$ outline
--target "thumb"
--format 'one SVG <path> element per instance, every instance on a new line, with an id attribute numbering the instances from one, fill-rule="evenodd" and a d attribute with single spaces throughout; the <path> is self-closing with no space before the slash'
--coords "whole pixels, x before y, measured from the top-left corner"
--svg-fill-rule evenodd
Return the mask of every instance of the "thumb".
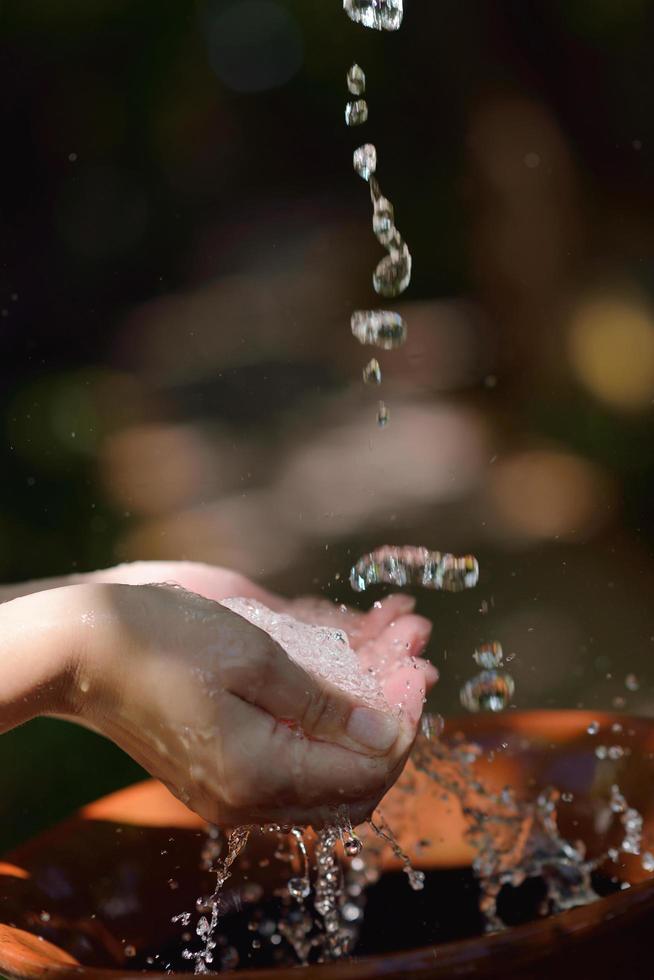
<path id="1" fill-rule="evenodd" d="M 221 680 L 225 689 L 267 712 L 279 721 L 297 725 L 310 738 L 333 743 L 367 755 L 387 755 L 401 735 L 400 723 L 381 698 L 375 705 L 307 670 L 293 661 L 265 632 L 247 623 L 248 642 L 240 645 L 240 655 L 224 662 L 221 671 Z"/>

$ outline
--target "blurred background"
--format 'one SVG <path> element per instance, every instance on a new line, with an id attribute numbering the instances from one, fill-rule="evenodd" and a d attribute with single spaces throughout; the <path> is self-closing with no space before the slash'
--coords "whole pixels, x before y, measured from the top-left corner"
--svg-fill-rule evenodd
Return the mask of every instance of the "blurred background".
<path id="1" fill-rule="evenodd" d="M 365 605 L 379 595 L 354 596 L 347 585 L 348 570 L 359 554 L 381 544 L 415 544 L 479 556 L 482 572 L 477 591 L 460 595 L 420 594 L 418 609 L 435 622 L 430 655 L 442 674 L 430 706 L 446 715 L 459 710 L 458 689 L 476 670 L 471 655 L 479 642 L 499 640 L 509 656 L 517 707 L 590 707 L 654 713 L 654 430 L 654 81 L 651 54 L 654 7 L 646 0 L 409 0 L 399 34 L 380 35 L 352 24 L 335 0 L 0 0 L 3 158 L 2 259 L 0 266 L 0 576 L 5 582 L 97 568 L 127 559 L 187 558 L 229 565 L 288 595 L 311 592 Z M 63 723 L 40 720 L 0 739 L 3 800 L 0 844 L 10 843 L 100 793 L 139 777 L 140 769 L 107 742 Z M 351 310 L 376 305 L 370 276 L 382 253 L 371 232 L 368 188 L 352 173 L 351 151 L 364 140 L 378 145 L 380 181 L 415 259 L 413 285 L 396 306 L 410 326 L 405 348 L 381 356 L 383 388 L 364 388 L 360 371 L 373 353 L 350 335 Z M 344 126 L 345 73 L 354 60 L 368 73 L 369 123 L 350 132 Z M 390 408 L 390 425 L 376 426 L 378 397 Z"/>

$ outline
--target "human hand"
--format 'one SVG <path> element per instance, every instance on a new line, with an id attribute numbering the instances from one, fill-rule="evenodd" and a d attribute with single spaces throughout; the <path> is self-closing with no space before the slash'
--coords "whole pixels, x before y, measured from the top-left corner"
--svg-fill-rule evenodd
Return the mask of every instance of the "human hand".
<path id="1" fill-rule="evenodd" d="M 430 671 L 406 659 L 421 653 L 429 634 L 429 623 L 410 614 L 411 600 L 403 596 L 392 597 L 366 614 L 351 613 L 327 604 L 287 603 L 228 571 L 189 564 L 140 563 L 89 575 L 75 587 L 57 590 L 71 623 L 76 623 L 76 663 L 63 704 L 53 705 L 56 713 L 69 715 L 112 738 L 203 817 L 219 823 L 276 822 L 320 823 L 329 817 L 330 807 L 349 802 L 355 822 L 367 815 L 400 772 L 414 736 Z M 388 701 L 405 703 L 400 722 L 385 714 L 374 718 L 366 736 L 361 723 L 367 709 L 356 705 L 349 696 L 304 672 L 265 634 L 220 605 L 179 589 L 115 584 L 172 579 L 220 598 L 240 593 L 309 621 L 327 622 L 350 633 L 364 663 L 384 663 L 382 682 Z M 301 738 L 279 719 L 293 719 L 308 736 Z"/>

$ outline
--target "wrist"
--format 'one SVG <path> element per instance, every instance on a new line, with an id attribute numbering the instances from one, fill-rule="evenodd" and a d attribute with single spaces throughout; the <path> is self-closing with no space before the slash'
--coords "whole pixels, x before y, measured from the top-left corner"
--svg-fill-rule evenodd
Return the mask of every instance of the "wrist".
<path id="1" fill-rule="evenodd" d="M 70 712 L 71 692 L 77 670 L 80 651 L 76 641 L 75 586 L 25 596 L 0 604 L 0 733 L 42 714 L 65 714 Z"/>

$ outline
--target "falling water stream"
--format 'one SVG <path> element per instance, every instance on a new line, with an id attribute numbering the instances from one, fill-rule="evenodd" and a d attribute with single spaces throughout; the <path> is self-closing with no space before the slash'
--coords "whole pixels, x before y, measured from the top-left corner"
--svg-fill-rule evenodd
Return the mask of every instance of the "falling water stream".
<path id="1" fill-rule="evenodd" d="M 287 944 L 299 964 L 334 960 L 349 954 L 356 942 L 369 886 L 380 878 L 384 851 L 388 848 L 406 873 L 408 886 L 417 891 L 423 889 L 426 875 L 413 867 L 382 812 L 375 813 L 357 836 L 345 806 L 334 810 L 333 820 L 316 834 L 299 827 L 236 827 L 221 845 L 220 831 L 211 831 L 205 851 L 217 877 L 212 895 L 198 899 L 195 931 L 200 948 L 183 950 L 184 959 L 194 962 L 196 974 L 236 966 L 238 955 L 232 947 L 216 961 L 221 918 L 221 893 L 236 860 L 254 835 L 273 835 L 277 842 L 275 858 L 287 865 L 286 894 L 273 919 L 252 915 L 252 946 Z M 459 803 L 467 822 L 467 837 L 475 852 L 474 870 L 481 887 L 480 907 L 488 932 L 505 928 L 498 906 L 498 894 L 507 884 L 515 887 L 531 877 L 543 880 L 546 891 L 540 912 L 548 914 L 597 900 L 591 875 L 607 855 L 589 861 L 582 843 L 563 839 L 557 825 L 558 792 L 547 788 L 530 803 L 517 799 L 510 789 L 492 792 L 474 771 L 481 747 L 461 740 L 450 745 L 441 739 L 442 719 L 426 713 L 411 756 L 413 767 Z M 473 556 L 459 557 L 419 547 L 384 546 L 359 558 L 350 572 L 351 589 L 360 593 L 378 584 L 457 592 L 477 586 L 480 566 Z M 372 207 L 372 230 L 386 252 L 373 271 L 372 286 L 379 297 L 395 299 L 411 284 L 412 256 L 396 225 L 393 205 L 382 191 L 377 175 L 379 153 L 373 144 L 365 141 L 353 151 L 353 170 L 369 184 Z M 480 671 L 462 686 L 461 702 L 470 711 L 501 711 L 510 704 L 516 688 L 512 677 L 506 672 L 502 647 L 495 640 L 477 648 L 473 659 Z M 389 351 L 399 348 L 407 338 L 407 325 L 399 312 L 374 308 L 352 312 L 351 331 L 361 344 Z M 344 10 L 354 23 L 380 31 L 398 31 L 403 20 L 403 0 L 343 0 Z M 230 600 L 231 607 L 266 629 L 292 654 L 295 644 L 312 646 L 301 625 L 271 612 L 245 600 Z M 612 785 L 607 806 L 623 828 L 623 844 L 608 856 L 616 861 L 619 853 L 641 854 L 642 818 L 627 802 L 617 785 Z M 346 126 L 356 131 L 369 121 L 366 72 L 356 63 L 347 72 Z M 336 663 L 348 644 L 344 633 L 322 629 L 312 670 Z M 382 368 L 374 357 L 363 368 L 364 383 L 376 386 L 382 384 Z M 380 400 L 377 412 L 378 425 L 385 426 L 390 420 L 389 408 Z M 397 785 L 399 795 L 415 792 L 411 779 L 402 776 Z M 193 915 L 183 911 L 172 920 L 187 928 Z M 643 854 L 643 868 L 654 867 L 654 856 Z"/>

